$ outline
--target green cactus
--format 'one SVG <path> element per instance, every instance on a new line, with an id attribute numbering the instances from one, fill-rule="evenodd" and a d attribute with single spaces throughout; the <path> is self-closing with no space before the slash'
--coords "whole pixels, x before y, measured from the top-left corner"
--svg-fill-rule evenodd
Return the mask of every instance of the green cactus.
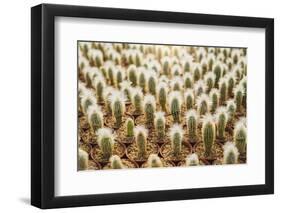
<path id="1" fill-rule="evenodd" d="M 140 88 L 135 88 L 133 91 L 133 103 L 135 110 L 135 111 L 137 114 L 141 114 L 143 111 L 142 103 L 143 101 L 143 95 Z"/>
<path id="2" fill-rule="evenodd" d="M 234 144 L 235 143 L 229 142 L 227 142 L 223 147 L 224 151 L 223 156 L 223 162 L 221 163 L 226 164 L 237 164 L 238 162 L 238 158 L 239 154 L 238 150 Z"/>
<path id="3" fill-rule="evenodd" d="M 148 82 L 147 86 L 148 84 L 148 89 L 147 91 L 153 95 L 156 95 L 156 77 L 152 75 L 151 74 L 148 78 Z"/>
<path id="4" fill-rule="evenodd" d="M 78 156 L 78 170 L 87 170 L 88 168 L 88 153 L 85 151 L 81 149 L 79 149 Z"/>
<path id="5" fill-rule="evenodd" d="M 96 132 L 98 129 L 103 127 L 103 123 L 104 123 L 103 119 L 103 115 L 101 111 L 98 106 L 90 106 L 92 107 L 88 108 L 87 113 L 88 117 L 88 121 L 92 130 L 94 131 L 92 132 Z"/>
<path id="6" fill-rule="evenodd" d="M 192 153 L 194 154 L 191 154 L 187 156 L 185 162 L 186 160 L 186 166 L 196 166 L 200 165 L 199 159 L 197 154 L 196 153 Z"/>
<path id="7" fill-rule="evenodd" d="M 121 126 L 122 120 L 123 111 L 122 110 L 122 106 L 121 102 L 117 100 L 117 102 L 116 100 L 113 104 L 112 110 L 113 108 L 113 114 L 116 120 L 116 126 L 119 128 Z"/>
<path id="8" fill-rule="evenodd" d="M 143 107 L 145 112 L 146 124 L 150 126 L 153 124 L 154 119 L 154 115 L 156 107 L 155 100 L 154 96 L 153 96 L 149 94 L 144 97 L 144 107 Z"/>
<path id="9" fill-rule="evenodd" d="M 163 139 L 165 136 L 165 129 L 166 131 L 165 124 L 165 119 L 164 112 L 156 112 L 155 114 L 154 123 L 156 131 L 157 136 L 159 139 Z"/>
<path id="10" fill-rule="evenodd" d="M 233 95 L 233 90 L 235 83 L 235 78 L 233 74 L 234 73 L 230 73 L 228 77 L 227 83 L 228 87 L 227 90 L 229 91 L 227 92 L 229 97 L 232 97 Z"/>
<path id="11" fill-rule="evenodd" d="M 194 70 L 193 71 L 193 80 L 194 82 L 198 81 L 201 77 L 201 71 L 199 66 L 195 66 Z"/>
<path id="12" fill-rule="evenodd" d="M 151 154 L 148 159 L 148 167 L 150 168 L 154 168 L 163 167 L 163 164 L 160 158 L 155 154 Z"/>
<path id="13" fill-rule="evenodd" d="M 179 156 L 182 150 L 182 147 L 183 133 L 182 127 L 177 124 L 175 124 L 171 127 L 170 132 L 170 138 L 171 142 L 172 150 L 173 155 L 177 157 L 178 156 Z"/>
<path id="14" fill-rule="evenodd" d="M 98 102 L 102 102 L 103 100 L 103 93 L 105 88 L 105 84 L 104 81 L 100 79 L 99 81 L 97 78 L 96 82 L 96 86 L 95 84 L 97 98 Z"/>
<path id="15" fill-rule="evenodd" d="M 228 115 L 226 107 L 221 107 L 217 109 L 216 119 L 217 127 L 217 134 L 218 138 L 225 138 L 225 130 L 227 123 L 228 119 Z"/>
<path id="16" fill-rule="evenodd" d="M 202 128 L 202 137 L 204 148 L 204 153 L 205 157 L 209 157 L 210 156 L 212 152 L 212 148 L 215 140 L 215 125 L 213 119 L 211 115 L 206 115 L 204 118 Z"/>
<path id="17" fill-rule="evenodd" d="M 116 87 L 120 89 L 120 84 L 123 80 L 123 76 L 122 71 L 118 69 L 116 72 Z"/>
<path id="18" fill-rule="evenodd" d="M 173 91 L 170 95 L 170 111 L 173 117 L 173 119 L 175 123 L 179 123 L 180 121 L 181 105 L 180 94 L 178 93 L 174 94 Z"/>
<path id="19" fill-rule="evenodd" d="M 215 82 L 215 76 L 213 72 L 208 72 L 204 77 L 204 79 L 206 83 L 206 93 L 209 93 L 213 87 Z"/>
<path id="20" fill-rule="evenodd" d="M 158 100 L 161 107 L 161 110 L 166 111 L 167 95 L 167 91 L 166 84 L 162 82 L 159 84 L 158 95 Z"/>
<path id="21" fill-rule="evenodd" d="M 114 73 L 115 71 L 113 66 L 109 66 L 108 69 L 108 78 L 111 85 L 114 85 Z"/>
<path id="22" fill-rule="evenodd" d="M 214 68 L 213 73 L 214 71 L 215 77 L 215 81 L 214 85 L 217 89 L 219 85 L 219 81 L 222 75 L 222 67 L 220 63 L 219 63 L 215 65 Z"/>
<path id="23" fill-rule="evenodd" d="M 228 116 L 229 118 L 228 117 L 229 122 L 233 121 L 236 109 L 236 105 L 233 99 L 231 99 L 227 101 L 227 108 Z"/>
<path id="24" fill-rule="evenodd" d="M 130 82 L 131 82 L 133 87 L 137 86 L 137 74 L 135 65 L 131 65 L 128 69 L 128 78 Z"/>
<path id="25" fill-rule="evenodd" d="M 210 93 L 211 105 L 211 112 L 214 113 L 217 108 L 219 104 L 219 91 L 217 89 L 213 88 Z"/>
<path id="26" fill-rule="evenodd" d="M 185 73 L 184 78 L 184 86 L 187 90 L 187 88 L 192 88 L 193 84 L 193 78 L 191 74 L 189 73 Z"/>
<path id="27" fill-rule="evenodd" d="M 184 98 L 186 110 L 192 109 L 194 104 L 194 97 L 193 90 L 189 89 L 184 93 Z"/>
<path id="28" fill-rule="evenodd" d="M 138 82 L 139 86 L 141 87 L 143 92 L 147 91 L 145 90 L 146 88 L 146 79 L 145 72 L 140 72 Z"/>
<path id="29" fill-rule="evenodd" d="M 119 129 L 122 123 L 122 119 L 125 109 L 125 100 L 126 100 L 123 93 L 119 91 L 113 91 L 110 97 L 109 98 L 111 103 L 112 113 L 115 119 L 115 127 Z"/>
<path id="30" fill-rule="evenodd" d="M 115 143 L 113 135 L 110 129 L 108 128 L 100 128 L 97 132 L 98 139 L 97 137 L 98 144 L 101 150 L 102 154 L 104 160 L 109 160 L 109 159 L 112 155 L 114 147 L 114 143 Z"/>
<path id="31" fill-rule="evenodd" d="M 247 140 L 247 133 L 245 124 L 241 121 L 238 121 L 235 126 L 234 133 L 234 141 L 237 148 L 240 154 L 244 154 L 246 152 Z"/>
<path id="32" fill-rule="evenodd" d="M 110 157 L 110 167 L 113 169 L 124 169 L 125 167 L 122 162 L 121 158 L 117 155 L 114 155 Z"/>
<path id="33" fill-rule="evenodd" d="M 236 110 L 237 112 L 241 112 L 242 110 L 243 95 L 244 91 L 242 86 L 241 85 L 237 85 L 237 87 L 235 87 L 234 92 L 234 97 L 236 105 Z"/>
<path id="34" fill-rule="evenodd" d="M 197 136 L 197 115 L 196 111 L 192 109 L 193 110 L 189 110 L 186 114 L 186 122 L 188 133 L 189 139 L 192 141 L 196 140 Z"/>
<path id="35" fill-rule="evenodd" d="M 200 116 L 205 115 L 208 111 L 209 113 L 209 101 L 210 103 L 209 97 L 205 94 L 201 94 L 197 99 L 196 103 L 198 112 Z"/>
<path id="36" fill-rule="evenodd" d="M 227 98 L 227 82 L 225 78 L 222 78 L 219 83 L 220 100 L 220 103 L 221 105 L 224 104 Z"/>
<path id="37" fill-rule="evenodd" d="M 127 118 L 126 123 L 126 136 L 129 137 L 133 137 L 134 135 L 134 123 L 133 119 L 129 118 Z"/>
<path id="38" fill-rule="evenodd" d="M 147 150 L 147 130 L 142 126 L 136 126 L 134 130 L 135 138 L 137 146 L 138 152 L 138 158 L 144 158 L 146 156 Z"/>

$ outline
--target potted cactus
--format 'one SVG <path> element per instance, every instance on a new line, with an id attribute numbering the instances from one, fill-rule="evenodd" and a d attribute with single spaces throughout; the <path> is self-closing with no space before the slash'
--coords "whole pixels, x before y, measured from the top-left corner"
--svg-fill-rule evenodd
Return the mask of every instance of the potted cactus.
<path id="1" fill-rule="evenodd" d="M 164 75 L 168 76 L 170 75 L 170 71 L 171 63 L 170 57 L 166 57 L 168 56 L 164 57 L 161 59 L 161 63 L 163 72 Z"/>
<path id="2" fill-rule="evenodd" d="M 222 64 L 219 60 L 218 62 L 214 64 L 213 72 L 215 76 L 215 83 L 214 85 L 217 89 L 219 86 L 219 81 L 221 78 L 223 70 L 222 65 Z"/>
<path id="3" fill-rule="evenodd" d="M 226 77 L 227 81 L 227 87 L 228 85 L 227 90 L 227 94 L 229 97 L 233 97 L 233 91 L 235 84 L 236 86 L 236 81 L 235 74 L 232 70 L 232 72 L 228 73 Z"/>
<path id="4" fill-rule="evenodd" d="M 147 85 L 146 74 L 146 69 L 142 67 L 138 68 L 138 86 L 143 90 L 141 91 L 146 92 Z"/>
<path id="5" fill-rule="evenodd" d="M 227 86 L 228 88 L 227 80 L 226 78 L 222 78 L 219 80 L 219 84 L 220 100 L 220 104 L 223 105 L 227 99 Z"/>
<path id="6" fill-rule="evenodd" d="M 156 108 L 156 103 L 155 99 L 153 95 L 148 94 L 144 96 L 143 107 L 145 116 L 145 120 L 146 124 L 148 127 L 152 127 L 153 125 L 154 119 L 154 115 Z"/>
<path id="7" fill-rule="evenodd" d="M 225 138 L 225 131 L 228 120 L 228 115 L 227 108 L 222 106 L 218 108 L 217 108 L 215 117 L 216 121 L 217 131 L 217 138 L 221 141 L 219 142 L 223 142 Z"/>
<path id="8" fill-rule="evenodd" d="M 81 109 L 84 115 L 88 114 L 87 113 L 88 108 L 93 105 L 97 106 L 95 105 L 97 105 L 97 101 L 96 98 L 89 93 L 84 95 L 83 95 L 81 99 Z"/>
<path id="9" fill-rule="evenodd" d="M 171 85 L 170 83 L 172 90 L 177 91 L 181 91 L 183 87 L 183 82 L 181 77 L 179 76 L 174 77 L 171 81 Z"/>
<path id="10" fill-rule="evenodd" d="M 112 112 L 113 115 L 115 120 L 115 124 L 114 124 L 113 128 L 118 129 L 116 128 L 120 128 L 121 125 L 123 120 L 123 116 L 125 111 L 125 101 L 126 101 L 125 97 L 123 93 L 119 91 L 113 91 L 109 98 L 110 100 Z"/>
<path id="11" fill-rule="evenodd" d="M 147 78 L 147 84 L 146 84 L 147 86 L 146 91 L 147 91 L 151 94 L 155 96 L 156 95 L 157 79 L 156 73 L 154 71 L 150 71 L 149 73 L 148 71 Z"/>
<path id="12" fill-rule="evenodd" d="M 162 111 L 166 112 L 167 96 L 168 91 L 168 87 L 166 83 L 165 82 L 161 82 L 158 84 L 157 91 L 157 98 L 159 105 L 160 103 L 161 109 Z"/>
<path id="13" fill-rule="evenodd" d="M 196 111 L 197 110 L 192 109 L 188 111 L 187 110 L 186 117 L 186 124 L 187 128 L 188 138 L 190 142 L 191 143 L 195 143 L 197 139 L 197 133 L 198 119 L 198 115 Z"/>
<path id="14" fill-rule="evenodd" d="M 109 159 L 112 155 L 114 147 L 115 142 L 113 133 L 112 133 L 111 129 L 107 128 L 99 128 L 97 132 L 97 140 L 99 148 L 100 148 L 102 160 L 106 161 L 110 160 Z"/>
<path id="15" fill-rule="evenodd" d="M 240 84 L 238 84 L 234 89 L 234 98 L 236 105 L 236 112 L 241 113 L 242 111 L 242 104 L 243 100 L 244 90 L 243 86 Z"/>
<path id="16" fill-rule="evenodd" d="M 202 72 L 202 68 L 201 68 L 200 64 L 196 63 L 194 63 L 192 67 L 193 81 L 195 82 L 199 80 L 200 78 L 201 80 L 202 75 L 201 77 Z"/>
<path id="17" fill-rule="evenodd" d="M 234 100 L 233 99 L 229 99 L 227 102 L 227 106 L 225 107 L 227 107 L 228 117 L 228 121 L 231 122 L 233 121 L 235 115 L 236 109 L 236 105 Z"/>
<path id="18" fill-rule="evenodd" d="M 193 77 L 191 73 L 189 72 L 187 73 L 185 73 L 183 77 L 184 81 L 184 86 L 187 90 L 187 88 L 192 88 L 193 86 Z"/>
<path id="19" fill-rule="evenodd" d="M 200 162 L 197 154 L 195 153 L 188 155 L 185 160 L 185 166 L 196 166 L 200 165 Z"/>
<path id="20" fill-rule="evenodd" d="M 187 89 L 184 93 L 184 98 L 185 106 L 186 110 L 192 109 L 194 104 L 194 91 L 191 89 Z"/>
<path id="21" fill-rule="evenodd" d="M 143 112 L 143 93 L 141 88 L 140 87 L 136 87 L 132 89 L 132 101 L 134 108 L 133 116 L 134 115 L 136 115 L 137 116 L 142 114 Z"/>
<path id="22" fill-rule="evenodd" d="M 97 106 L 93 105 L 89 107 L 87 111 L 88 121 L 92 130 L 94 133 L 99 129 L 103 127 L 104 122 L 103 118 L 103 114 L 99 106 Z"/>
<path id="23" fill-rule="evenodd" d="M 180 121 L 181 114 L 182 98 L 181 93 L 178 91 L 171 91 L 169 95 L 169 109 L 171 114 L 172 114 L 174 122 L 177 123 L 181 122 Z"/>
<path id="24" fill-rule="evenodd" d="M 127 70 L 127 77 L 128 79 L 131 83 L 133 87 L 137 86 L 137 67 L 134 65 L 130 65 Z"/>
<path id="25" fill-rule="evenodd" d="M 163 167 L 163 164 L 160 158 L 155 154 L 151 154 L 148 159 L 147 163 L 149 168 L 152 168 Z"/>
<path id="26" fill-rule="evenodd" d="M 209 114 L 208 114 L 203 118 L 202 131 L 202 137 L 204 148 L 204 156 L 206 157 L 210 157 L 212 153 L 212 149 L 215 142 L 215 135 L 216 135 L 214 118 Z"/>
<path id="27" fill-rule="evenodd" d="M 165 113 L 161 111 L 157 112 L 156 111 L 154 118 L 154 125 L 157 137 L 157 142 L 162 141 L 164 140 L 165 136 L 166 126 Z"/>
<path id="28" fill-rule="evenodd" d="M 210 101 L 211 103 L 209 96 L 204 93 L 200 95 L 196 100 L 196 104 L 198 113 L 200 116 L 204 115 L 209 112 L 210 108 Z"/>
<path id="29" fill-rule="evenodd" d="M 123 67 L 117 66 L 116 65 L 116 70 L 114 74 L 115 74 L 114 77 L 114 83 L 116 88 L 120 89 L 121 87 L 120 83 L 122 83 L 124 79 L 124 72 L 122 68 Z"/>
<path id="30" fill-rule="evenodd" d="M 211 107 L 211 111 L 213 114 L 219 105 L 219 98 L 220 98 L 219 94 L 219 90 L 215 88 L 213 88 L 210 92 L 209 96 L 210 98 L 211 105 L 210 109 Z"/>
<path id="31" fill-rule="evenodd" d="M 245 157 L 247 142 L 247 132 L 246 125 L 244 119 L 240 119 L 237 123 L 236 121 L 234 132 L 234 142 L 239 152 L 242 157 Z"/>
<path id="32" fill-rule="evenodd" d="M 206 91 L 206 86 L 204 81 L 202 80 L 198 80 L 194 85 L 195 94 L 196 96 L 200 96 L 202 94 Z"/>
<path id="33" fill-rule="evenodd" d="M 133 84 L 129 81 L 125 80 L 126 81 L 122 81 L 120 84 L 121 91 L 123 92 L 127 101 L 127 103 L 131 103 L 130 102 L 132 98 L 132 89 L 131 84 Z"/>
<path id="34" fill-rule="evenodd" d="M 221 163 L 226 164 L 237 164 L 238 162 L 239 153 L 237 148 L 236 148 L 235 144 L 231 142 L 227 142 L 223 147 L 224 150 L 223 155 L 223 162 Z"/>
<path id="35" fill-rule="evenodd" d="M 206 86 L 206 92 L 209 93 L 214 86 L 215 82 L 215 79 L 216 77 L 214 73 L 210 71 L 211 72 L 207 72 L 204 77 L 204 79 Z"/>

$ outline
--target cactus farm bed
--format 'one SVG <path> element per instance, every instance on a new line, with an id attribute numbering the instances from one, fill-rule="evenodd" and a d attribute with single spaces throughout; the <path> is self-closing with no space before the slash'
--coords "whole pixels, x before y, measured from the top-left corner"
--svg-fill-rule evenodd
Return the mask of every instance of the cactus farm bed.
<path id="1" fill-rule="evenodd" d="M 247 139 L 246 106 L 247 72 L 247 60 L 246 49 L 240 48 L 199 47 L 193 46 L 152 45 L 124 43 L 78 42 L 78 75 L 79 79 L 78 92 L 78 170 L 96 170 L 163 167 L 181 167 L 246 163 Z"/>

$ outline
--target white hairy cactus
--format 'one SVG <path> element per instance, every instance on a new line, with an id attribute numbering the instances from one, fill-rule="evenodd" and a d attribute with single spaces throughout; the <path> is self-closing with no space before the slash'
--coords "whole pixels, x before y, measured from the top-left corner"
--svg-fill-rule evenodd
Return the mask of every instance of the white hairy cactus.
<path id="1" fill-rule="evenodd" d="M 148 158 L 148 162 L 147 160 L 148 164 L 147 162 L 149 168 L 152 168 L 163 167 L 163 164 L 160 158 L 155 154 L 150 154 Z"/>
<path id="2" fill-rule="evenodd" d="M 185 165 L 188 166 L 198 166 L 200 164 L 198 156 L 196 153 L 194 153 L 189 155 L 188 155 L 185 160 Z"/>
<path id="3" fill-rule="evenodd" d="M 226 164 L 237 164 L 238 162 L 239 152 L 237 148 L 234 143 L 230 142 L 228 142 L 224 144 L 223 149 L 224 150 L 223 155 L 223 162 L 221 163 Z"/>

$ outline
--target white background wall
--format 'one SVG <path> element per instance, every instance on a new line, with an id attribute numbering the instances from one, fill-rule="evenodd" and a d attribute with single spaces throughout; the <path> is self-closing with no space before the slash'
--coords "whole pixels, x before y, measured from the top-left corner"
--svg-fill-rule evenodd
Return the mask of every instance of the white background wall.
<path id="1" fill-rule="evenodd" d="M 1 96 L 0 115 L 1 134 L 0 139 L 1 146 L 0 157 L 0 208 L 1 212 L 39 212 L 39 210 L 29 205 L 30 189 L 30 7 L 42 2 L 37 0 L 21 1 L 1 1 L 0 38 L 0 92 Z M 133 1 L 127 0 L 119 1 L 109 0 L 105 1 L 83 0 L 76 1 L 72 0 L 67 0 L 51 1 L 45 0 L 46 3 L 75 4 L 111 7 L 116 7 L 157 10 L 165 10 L 187 12 L 234 15 L 269 17 L 275 18 L 275 92 L 275 130 L 277 134 L 281 125 L 280 116 L 281 100 L 279 95 L 281 75 L 278 71 L 281 67 L 280 61 L 278 59 L 281 54 L 280 38 L 281 36 L 281 18 L 280 7 L 277 0 L 257 1 L 248 1 L 242 0 L 228 1 L 220 0 L 204 1 L 200 0 L 190 1 L 185 0 L 159 1 Z M 113 212 L 148 212 L 152 211 L 163 212 L 189 212 L 193 211 L 200 212 L 236 212 L 240 211 L 244 212 L 265 211 L 280 209 L 281 189 L 281 172 L 280 168 L 281 154 L 280 135 L 275 134 L 275 159 L 275 195 L 258 196 L 181 201 L 151 203 L 94 207 L 51 210 L 51 212 Z"/>

